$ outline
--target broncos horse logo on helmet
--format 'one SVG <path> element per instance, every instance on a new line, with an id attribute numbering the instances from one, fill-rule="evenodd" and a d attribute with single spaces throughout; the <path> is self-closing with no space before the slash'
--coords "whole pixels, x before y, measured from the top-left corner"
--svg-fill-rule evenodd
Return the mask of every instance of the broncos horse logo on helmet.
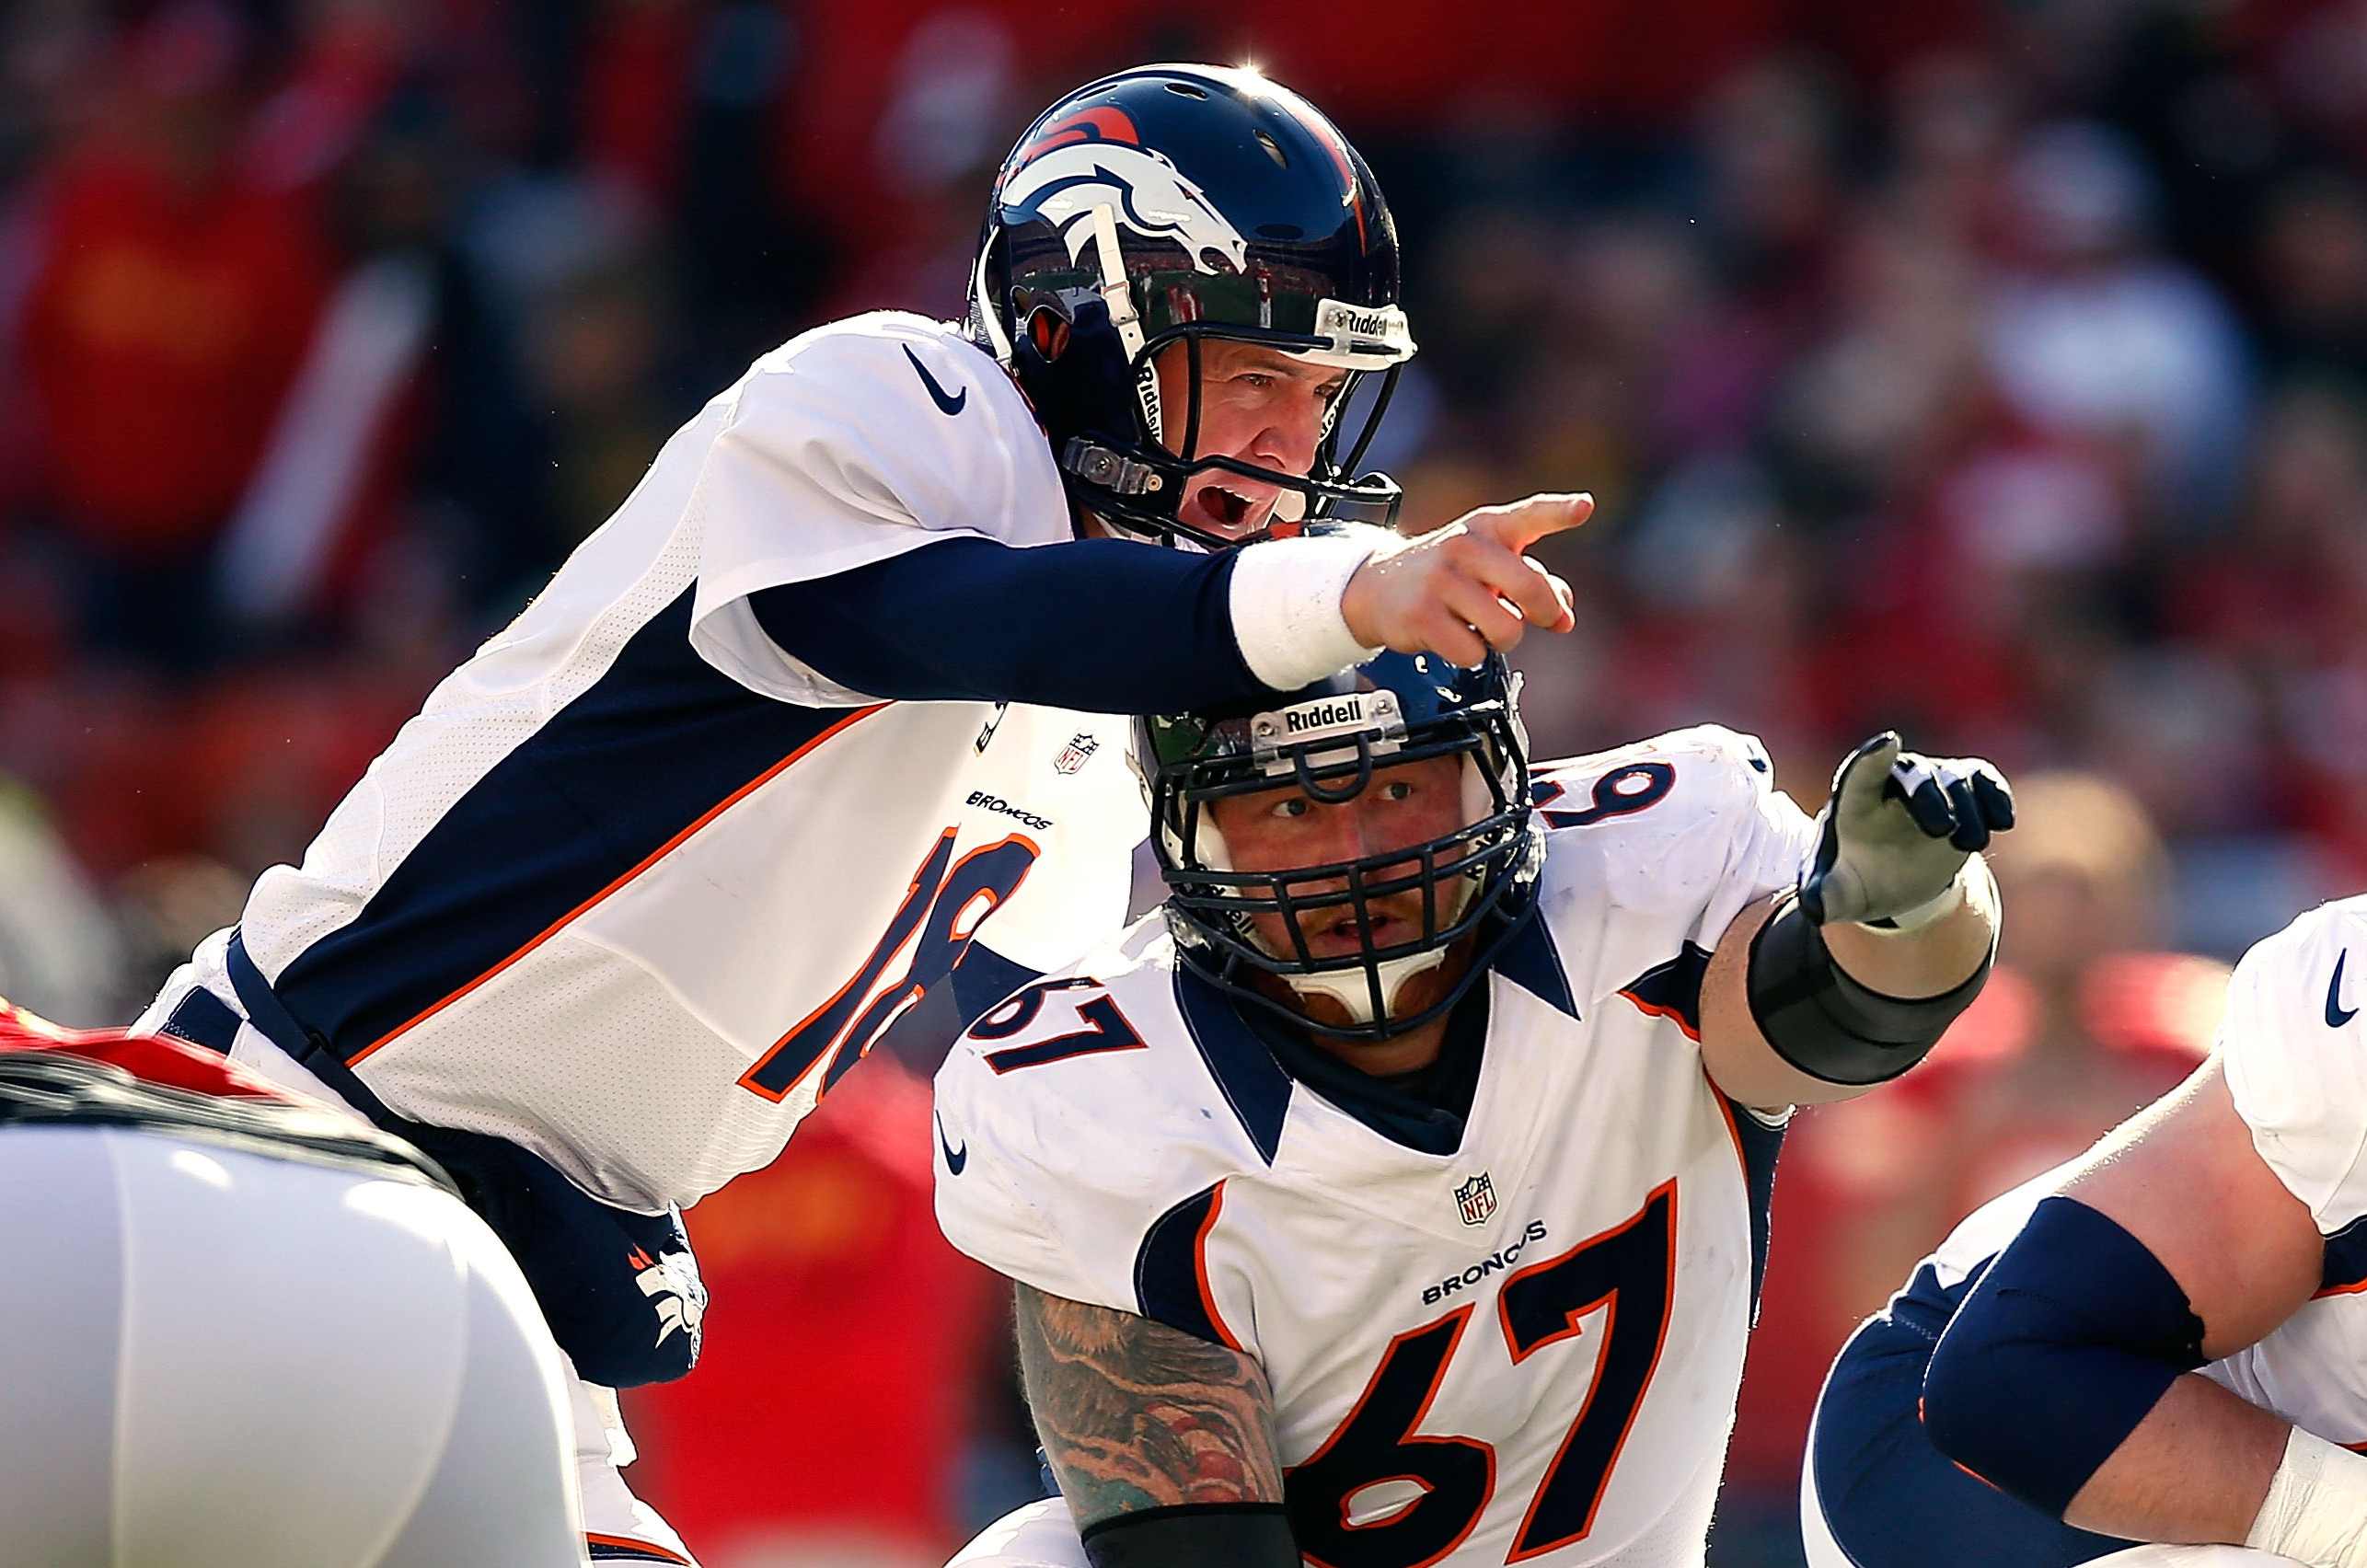
<path id="1" fill-rule="evenodd" d="M 1252 71 L 1194 64 L 1142 67 L 1093 83 L 1055 104 L 1022 138 L 999 176 L 972 280 L 972 334 L 1012 371 L 1033 405 L 1075 503 L 1116 526 L 1167 542 L 1182 536 L 1216 548 L 1241 542 L 1183 522 L 1177 507 L 1195 474 L 1229 469 L 1297 496 L 1292 520 L 1392 521 L 1401 491 L 1387 477 L 1356 472 L 1414 344 L 1401 306 L 1395 228 L 1371 173 L 1336 129 L 1302 98 Z M 1256 343 L 1309 362 L 1347 371 L 1310 474 L 1284 474 L 1222 455 L 1198 455 L 1200 344 L 1211 339 Z M 1188 357 L 1190 399 L 1172 429 L 1160 402 L 1153 356 L 1179 342 Z M 1339 415 L 1367 375 L 1381 376 L 1380 391 L 1344 455 Z"/>
<path id="2" fill-rule="evenodd" d="M 1051 224 L 1065 237 L 1072 260 L 1081 261 L 1085 246 L 1097 242 L 1096 207 L 1110 206 L 1120 231 L 1149 238 L 1172 238 L 1203 271 L 1217 272 L 1207 258 L 1219 257 L 1238 274 L 1247 270 L 1247 243 L 1195 185 L 1158 153 L 1110 144 L 1078 142 L 1041 156 L 1020 171 L 1001 195 L 1004 210 L 1021 218 L 1033 217 Z"/>

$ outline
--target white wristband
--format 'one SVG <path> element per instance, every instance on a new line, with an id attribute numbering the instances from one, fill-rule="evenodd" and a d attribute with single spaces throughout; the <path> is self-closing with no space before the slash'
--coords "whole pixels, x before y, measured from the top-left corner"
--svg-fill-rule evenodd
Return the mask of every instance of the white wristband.
<path id="1" fill-rule="evenodd" d="M 1916 933 L 1944 918 L 1969 902 L 1990 910 L 1993 916 L 1999 899 L 1992 876 L 1980 856 L 1969 856 L 1950 882 L 1934 898 L 1891 917 L 1889 926 L 1865 926 L 1866 929 L 1879 936 L 1901 936 Z"/>
<path id="2" fill-rule="evenodd" d="M 1375 527 L 1354 527 L 1335 533 L 1263 542 L 1243 548 L 1236 555 L 1230 584 L 1230 606 L 1235 640 L 1253 675 L 1276 691 L 1295 691 L 1374 656 L 1380 650 L 1361 645 L 1349 630 L 1341 605 L 1349 579 L 1378 549 L 1396 542 L 1395 536 Z"/>
<path id="3" fill-rule="evenodd" d="M 2367 1568 L 2367 1458 L 2295 1427 L 2291 1430 L 2285 1454 L 2244 1545 L 2319 1568 Z"/>

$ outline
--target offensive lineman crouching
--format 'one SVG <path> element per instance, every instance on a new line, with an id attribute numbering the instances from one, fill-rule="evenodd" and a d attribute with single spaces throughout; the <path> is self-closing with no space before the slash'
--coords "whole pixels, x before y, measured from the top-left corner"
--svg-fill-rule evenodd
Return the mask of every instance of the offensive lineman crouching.
<path id="1" fill-rule="evenodd" d="M 2348 954 L 2367 950 L 2367 897 L 2324 905 L 2254 947 L 2236 968 L 2213 1056 L 2184 1084 L 2073 1161 L 1976 1210 L 1843 1349 L 1819 1399 L 1803 1487 L 1803 1529 L 1815 1568 L 2221 1568 L 2282 1563 L 2337 1568 L 2367 1564 L 2367 1029 Z"/>
<path id="2" fill-rule="evenodd" d="M 954 1243 L 1014 1278 L 1028 1399 L 1062 1493 L 995 1526 L 956 1561 L 975 1565 L 1329 1564 L 1397 1568 L 1443 1562 L 1700 1563 L 1741 1367 L 1784 1106 L 1851 1096 L 1915 1062 L 1986 978 L 1994 933 L 1993 890 L 1974 851 L 2012 817 L 2003 781 L 1983 764 L 1926 762 L 1882 735 L 1845 761 L 1819 829 L 1772 787 L 1757 743 L 1710 726 L 1530 772 L 1505 671 L 1389 654 L 1279 702 L 1145 721 L 1137 732 L 1169 902 L 1114 948 L 1020 992 L 978 1020 L 939 1075 L 939 1219 Z"/>

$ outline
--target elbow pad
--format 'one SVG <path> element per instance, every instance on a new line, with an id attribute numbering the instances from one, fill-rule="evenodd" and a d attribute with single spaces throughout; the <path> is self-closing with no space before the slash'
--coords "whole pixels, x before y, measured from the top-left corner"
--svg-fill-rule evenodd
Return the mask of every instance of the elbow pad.
<path id="1" fill-rule="evenodd" d="M 1882 1082 L 1904 1073 L 1928 1054 L 1952 1022 L 1981 992 L 1993 964 L 1995 946 L 1971 976 L 1949 991 L 1926 998 L 1897 998 L 1871 990 L 1850 977 L 1832 959 L 1820 929 L 1794 894 L 1786 898 L 1751 940 L 1747 974 L 1747 996 L 1751 1015 L 1769 1043 L 1792 1067 L 1824 1081 L 1854 1087 Z"/>
<path id="2" fill-rule="evenodd" d="M 1220 1563 L 1231 1568 L 1300 1568 L 1301 1560 L 1284 1504 L 1230 1503 L 1173 1505 L 1125 1513 L 1087 1525 L 1080 1532 L 1085 1556 L 1093 1568 L 1201 1568 Z"/>
<path id="3" fill-rule="evenodd" d="M 2110 1218 L 2071 1198 L 2043 1199 L 2014 1242 L 1992 1262 L 1945 1332 L 1925 1373 L 1922 1411 L 1928 1438 L 1942 1454 L 2023 1503 L 2059 1519 L 2079 1491 L 2144 1418 L 2179 1375 L 2202 1365 L 2203 1329 L 2184 1291 L 2151 1251 Z"/>

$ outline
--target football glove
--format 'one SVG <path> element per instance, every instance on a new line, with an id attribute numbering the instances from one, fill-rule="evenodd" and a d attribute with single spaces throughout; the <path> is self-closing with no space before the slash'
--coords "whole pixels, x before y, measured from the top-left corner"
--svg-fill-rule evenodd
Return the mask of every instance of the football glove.
<path id="1" fill-rule="evenodd" d="M 1987 847 L 1992 834 L 2014 825 L 2011 787 L 1994 766 L 1977 758 L 1933 758 L 1904 750 L 1897 732 L 1886 732 L 1865 742 L 1842 763 L 1819 823 L 1819 837 L 1814 859 L 1798 889 L 1800 906 L 1816 922 L 1889 923 L 1910 929 L 1953 908 L 1943 905 L 1970 855 Z"/>

